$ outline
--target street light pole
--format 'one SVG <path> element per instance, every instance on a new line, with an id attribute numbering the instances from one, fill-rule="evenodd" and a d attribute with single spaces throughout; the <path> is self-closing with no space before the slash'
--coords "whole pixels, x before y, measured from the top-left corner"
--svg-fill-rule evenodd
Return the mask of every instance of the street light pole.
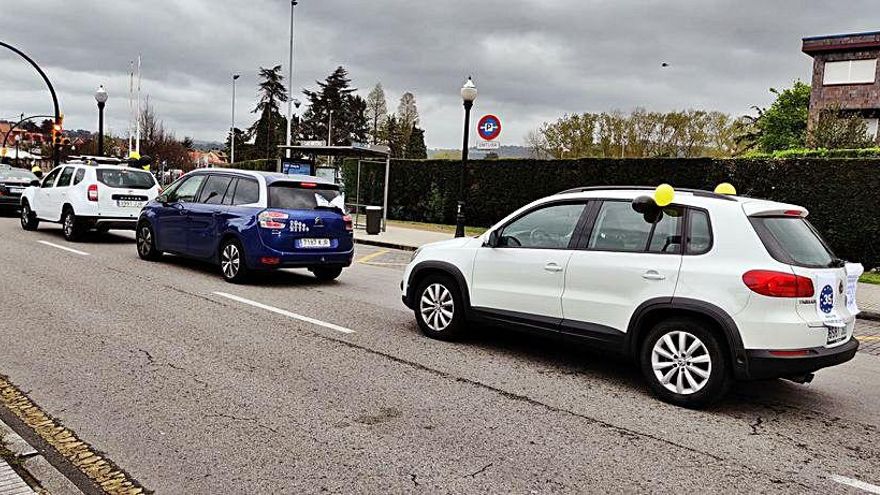
<path id="1" fill-rule="evenodd" d="M 236 136 L 235 131 L 235 112 L 236 90 L 236 82 L 240 75 L 241 74 L 235 73 L 232 76 L 232 114 L 231 118 L 230 141 L 230 164 L 235 164 L 235 140 Z"/>
<path id="2" fill-rule="evenodd" d="M 466 170 L 468 158 L 470 118 L 470 113 L 478 93 L 472 78 L 469 77 L 467 81 L 461 90 L 461 95 L 465 111 L 463 144 L 462 155 L 462 163 L 460 172 L 459 197 L 457 211 L 455 237 L 465 237 L 465 218 L 464 214 L 466 183 Z"/>
<path id="3" fill-rule="evenodd" d="M 95 95 L 99 111 L 97 156 L 104 156 L 104 119 L 103 115 L 106 102 L 108 98 L 108 95 L 102 84 L 96 92 Z"/>
<path id="4" fill-rule="evenodd" d="M 293 81 L 293 66 L 294 44 L 294 7 L 298 4 L 298 0 L 291 0 L 290 19 L 289 61 L 288 68 L 288 105 L 287 112 L 286 155 L 287 159 L 291 157 L 291 142 L 293 103 L 292 93 Z"/>

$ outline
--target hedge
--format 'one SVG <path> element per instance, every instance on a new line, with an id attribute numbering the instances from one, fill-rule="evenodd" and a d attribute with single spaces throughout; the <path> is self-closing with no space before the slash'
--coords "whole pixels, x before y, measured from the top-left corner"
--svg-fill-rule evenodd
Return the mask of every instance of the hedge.
<path id="1" fill-rule="evenodd" d="M 547 161 L 510 159 L 471 161 L 467 171 L 467 201 L 465 211 L 468 225 L 488 227 L 516 209 L 536 199 L 578 186 L 605 185 L 657 185 L 665 182 L 681 188 L 713 189 L 719 183 L 727 181 L 735 185 L 741 195 L 797 204 L 809 208 L 811 221 L 824 235 L 840 257 L 861 262 L 868 268 L 880 267 L 880 246 L 876 237 L 880 234 L 880 159 L 699 159 L 591 159 Z M 459 182 L 460 161 L 450 160 L 393 160 L 391 166 L 389 198 L 389 217 L 393 219 L 451 224 L 455 221 Z M 385 166 L 363 164 L 361 180 L 361 204 L 381 205 Z M 354 202 L 357 161 L 347 160 L 342 171 L 349 201 Z"/>
<path id="2" fill-rule="evenodd" d="M 231 168 L 243 170 L 248 170 L 272 172 L 277 171 L 277 161 L 273 159 L 268 160 L 264 159 L 260 159 L 258 160 L 253 160 L 237 162 L 233 164 L 228 164 L 225 168 Z"/>
<path id="3" fill-rule="evenodd" d="M 880 158 L 880 147 L 871 147 L 873 148 L 850 149 L 831 149 L 819 148 L 813 149 L 799 148 L 776 151 L 772 153 L 754 152 L 745 155 L 744 158 L 759 159 L 767 159 L 771 158 L 776 159 L 813 158 Z"/>

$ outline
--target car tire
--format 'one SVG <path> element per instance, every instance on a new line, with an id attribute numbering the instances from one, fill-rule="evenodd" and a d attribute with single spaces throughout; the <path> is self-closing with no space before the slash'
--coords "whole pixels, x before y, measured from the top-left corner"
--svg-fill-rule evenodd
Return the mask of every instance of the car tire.
<path id="1" fill-rule="evenodd" d="M 697 409 L 705 407 L 721 398 L 727 391 L 732 381 L 729 363 L 724 349 L 715 334 L 700 320 L 688 318 L 671 318 L 660 322 L 652 328 L 643 343 L 640 354 L 640 367 L 650 389 L 657 397 L 666 402 L 683 407 Z"/>
<path id="2" fill-rule="evenodd" d="M 82 222 L 77 219 L 72 209 L 67 208 L 62 215 L 62 229 L 65 239 L 70 242 L 74 242 L 80 239 L 83 229 Z"/>
<path id="3" fill-rule="evenodd" d="M 136 247 L 140 258 L 149 261 L 156 261 L 160 259 L 163 253 L 156 248 L 155 235 L 150 223 L 143 222 L 138 225 L 136 233 Z"/>
<path id="4" fill-rule="evenodd" d="M 225 240 L 221 243 L 219 255 L 221 274 L 227 282 L 234 283 L 243 283 L 248 280 L 250 272 L 246 262 L 244 249 L 237 239 L 231 238 Z"/>
<path id="5" fill-rule="evenodd" d="M 314 267 L 309 269 L 314 275 L 318 280 L 326 282 L 331 281 L 337 279 L 341 274 L 344 268 L 340 267 Z"/>
<path id="6" fill-rule="evenodd" d="M 449 276 L 439 275 L 430 275 L 418 283 L 414 292 L 413 308 L 419 328 L 428 337 L 441 340 L 455 340 L 463 335 L 467 325 L 464 313 L 465 309 L 463 298 L 458 284 Z"/>
<path id="7" fill-rule="evenodd" d="M 23 230 L 30 231 L 38 230 L 37 229 L 39 225 L 39 221 L 36 217 L 36 215 L 31 209 L 28 202 L 24 201 L 21 206 L 20 219 L 21 225 Z"/>

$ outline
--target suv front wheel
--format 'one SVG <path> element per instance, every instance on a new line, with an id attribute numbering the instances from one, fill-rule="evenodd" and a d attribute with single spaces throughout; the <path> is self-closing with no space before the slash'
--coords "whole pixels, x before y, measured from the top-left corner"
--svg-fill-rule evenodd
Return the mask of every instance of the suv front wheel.
<path id="1" fill-rule="evenodd" d="M 730 384 L 730 373 L 728 363 L 722 348 L 715 335 L 699 320 L 688 318 L 670 318 L 659 323 L 652 328 L 643 343 L 640 355 L 640 363 L 643 374 L 652 392 L 664 401 L 684 407 L 695 408 L 703 407 L 717 400 L 724 395 Z"/>
<path id="2" fill-rule="evenodd" d="M 463 300 L 458 284 L 450 277 L 438 274 L 428 276 L 418 284 L 414 293 L 414 310 L 417 322 L 422 332 L 429 337 L 441 340 L 453 340 L 457 338 L 464 332 L 466 325 Z"/>
<path id="3" fill-rule="evenodd" d="M 28 202 L 24 201 L 21 206 L 21 215 L 20 220 L 22 228 L 27 231 L 33 231 L 37 229 L 39 224 L 39 220 L 36 217 L 35 213 L 31 209 Z"/>

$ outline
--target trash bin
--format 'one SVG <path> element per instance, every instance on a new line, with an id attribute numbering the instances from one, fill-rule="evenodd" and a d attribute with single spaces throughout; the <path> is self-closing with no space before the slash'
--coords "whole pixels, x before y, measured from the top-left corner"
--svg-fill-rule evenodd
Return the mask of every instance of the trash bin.
<path id="1" fill-rule="evenodd" d="M 382 212 L 382 207 L 376 206 L 366 206 L 366 231 L 368 235 L 377 235 L 381 232 Z"/>

